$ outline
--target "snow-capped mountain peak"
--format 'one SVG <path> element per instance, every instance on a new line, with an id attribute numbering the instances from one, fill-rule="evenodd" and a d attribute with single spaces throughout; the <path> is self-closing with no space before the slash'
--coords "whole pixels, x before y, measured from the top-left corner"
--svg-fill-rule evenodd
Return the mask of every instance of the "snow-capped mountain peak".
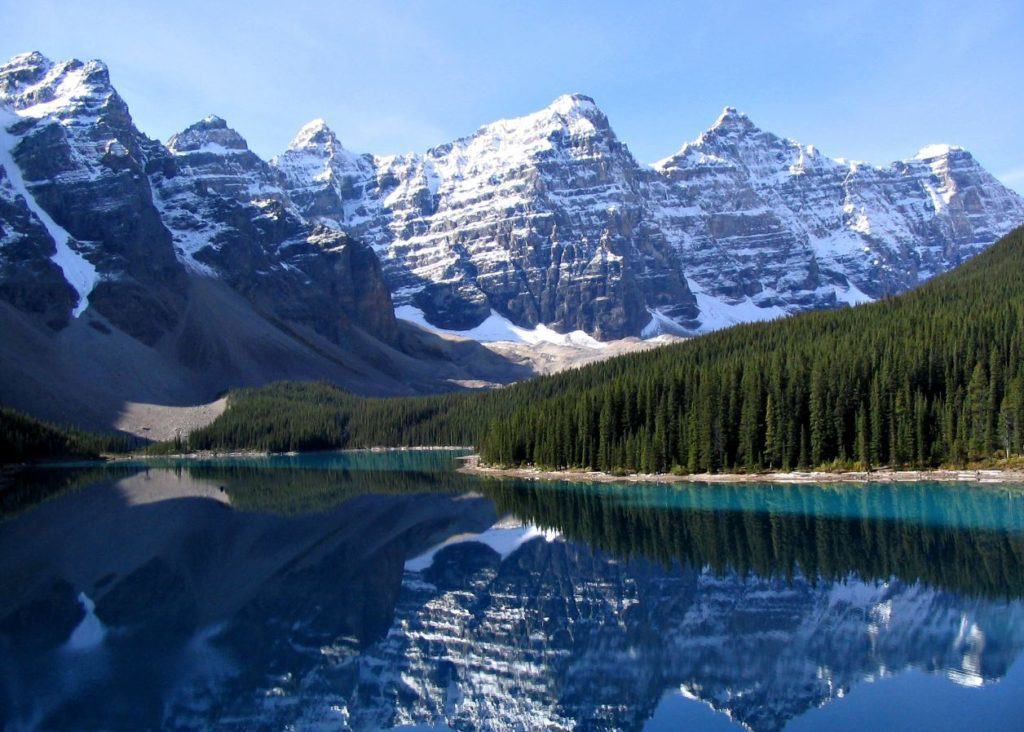
<path id="1" fill-rule="evenodd" d="M 16 55 L 0 66 L 0 75 L 4 80 L 4 92 L 10 92 L 15 85 L 25 87 L 37 83 L 54 66 L 53 62 L 38 51 L 32 51 Z"/>
<path id="2" fill-rule="evenodd" d="M 544 110 L 567 118 L 582 117 L 592 118 L 596 117 L 605 118 L 603 114 L 592 97 L 578 93 L 560 95 Z"/>
<path id="3" fill-rule="evenodd" d="M 288 150 L 298 150 L 315 145 L 340 146 L 337 138 L 324 119 L 318 118 L 307 123 L 301 128 L 288 146 Z"/>
<path id="4" fill-rule="evenodd" d="M 749 118 L 745 113 L 739 111 L 736 107 L 730 106 L 726 106 L 709 129 L 709 131 L 717 131 L 720 133 L 731 133 L 747 131 L 759 131 L 757 127 Z"/>
<path id="5" fill-rule="evenodd" d="M 499 120 L 483 126 L 472 135 L 431 150 L 435 157 L 446 154 L 453 148 L 461 149 L 465 157 L 489 167 L 490 160 L 515 162 L 553 148 L 553 140 L 567 136 L 571 138 L 581 138 L 598 136 L 615 137 L 604 114 L 590 97 L 580 94 L 567 94 L 559 97 L 543 109 L 523 116 Z"/>
<path id="6" fill-rule="evenodd" d="M 679 161 L 685 159 L 689 156 L 708 162 L 736 162 L 740 155 L 739 151 L 745 147 L 762 147 L 765 138 L 778 139 L 770 133 L 766 133 L 754 124 L 746 114 L 731 106 L 726 106 L 710 127 L 694 139 L 686 142 L 673 154 L 654 163 L 650 166 L 661 173 L 678 166 Z M 798 148 L 799 143 L 791 143 Z"/>
<path id="7" fill-rule="evenodd" d="M 38 52 L 31 52 L 14 57 L 0 68 L 0 100 L 14 108 L 20 116 L 38 118 L 50 116 L 64 117 L 70 115 L 97 114 L 99 109 L 113 101 L 123 104 L 111 85 L 107 66 L 100 60 L 82 62 L 76 59 L 54 63 Z"/>
<path id="8" fill-rule="evenodd" d="M 881 168 L 830 158 L 815 148 L 761 129 L 735 107 L 726 107 L 709 129 L 651 168 L 638 165 L 591 97 L 571 93 L 530 114 L 487 124 L 471 135 L 422 153 L 362 159 L 325 150 L 301 157 L 292 149 L 273 162 L 288 178 L 289 192 L 302 210 L 370 242 L 383 258 L 398 305 L 418 308 L 433 326 L 467 331 L 495 313 L 522 327 L 541 325 L 611 338 L 668 328 L 674 332 L 703 332 L 738 322 L 767 319 L 802 310 L 858 303 L 905 289 L 966 259 L 1024 220 L 1024 201 L 982 170 L 968 153 L 953 147 L 927 147 L 918 158 Z"/>
<path id="9" fill-rule="evenodd" d="M 160 241 L 190 269 L 239 275 L 227 252 L 248 266 L 260 260 L 248 246 L 259 239 L 271 251 L 296 241 L 311 246 L 311 226 L 326 225 L 341 243 L 343 232 L 368 245 L 381 257 L 396 306 L 414 306 L 435 328 L 469 331 L 494 314 L 526 329 L 542 325 L 564 333 L 580 330 L 602 339 L 664 331 L 691 333 L 811 309 L 857 303 L 903 291 L 971 257 L 1024 220 L 1024 200 L 1000 184 L 960 147 L 930 144 L 913 158 L 878 167 L 829 158 L 813 147 L 764 131 L 735 107 L 725 107 L 711 127 L 653 168 L 639 165 L 591 97 L 567 93 L 535 112 L 487 124 L 468 136 L 420 153 L 373 157 L 348 151 L 322 118 L 302 126 L 286 150 L 268 163 L 251 151 L 244 138 L 220 117 L 208 116 L 159 144 L 137 131 L 102 62 L 53 61 L 29 52 L 0 65 L 0 104 L 9 105 L 23 121 L 9 148 L 42 201 L 58 196 L 45 187 L 60 184 L 75 203 L 52 217 L 80 241 L 68 245 L 87 260 L 110 242 L 126 240 L 112 216 L 96 217 L 97 227 L 76 232 L 71 224 L 84 219 L 101 195 L 116 198 L 135 228 L 131 256 L 107 258 L 125 271 L 147 269 L 146 241 Z M 301 266 L 285 259 L 259 265 L 270 269 Z"/>
<path id="10" fill-rule="evenodd" d="M 248 151 L 248 145 L 244 138 L 236 131 L 228 126 L 226 120 L 211 114 L 171 137 L 167 143 L 167 147 L 172 153 L 180 155 L 198 152 L 209 153 L 217 153 L 244 152 Z"/>
<path id="11" fill-rule="evenodd" d="M 959 146 L 947 144 L 931 144 L 923 147 L 915 154 L 914 159 L 925 161 L 948 156 L 955 153 L 965 153 L 969 156 L 966 150 Z"/>
<path id="12" fill-rule="evenodd" d="M 307 185 L 320 183 L 334 179 L 344 179 L 357 175 L 368 175 L 370 171 L 370 156 L 356 154 L 345 148 L 325 120 L 319 118 L 311 121 L 301 128 L 290 143 L 285 153 L 272 159 L 271 164 L 275 166 L 290 179 L 298 183 L 304 181 Z"/>
<path id="13" fill-rule="evenodd" d="M 375 183 L 373 156 L 356 154 L 346 149 L 324 120 L 317 118 L 304 125 L 297 133 L 284 153 L 273 158 L 270 162 L 283 178 L 288 194 L 309 217 L 336 229 L 352 217 L 352 212 L 346 210 L 347 202 L 358 197 L 358 192 Z"/>

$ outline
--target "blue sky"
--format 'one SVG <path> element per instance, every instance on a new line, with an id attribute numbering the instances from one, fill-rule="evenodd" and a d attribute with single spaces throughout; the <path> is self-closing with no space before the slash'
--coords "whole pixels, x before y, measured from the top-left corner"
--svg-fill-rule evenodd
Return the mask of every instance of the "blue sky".
<path id="1" fill-rule="evenodd" d="M 724 105 L 738 106 L 762 127 L 818 147 L 827 154 L 881 163 L 909 156 L 926 143 L 946 142 L 965 146 L 1006 183 L 1024 191 L 1024 2 L 809 2 L 769 3 L 541 2 L 247 2 L 64 2 L 0 0 L 0 57 L 37 49 L 52 58 L 103 58 L 141 129 L 161 140 L 210 112 L 225 117 L 263 157 L 280 152 L 304 121 L 324 116 L 346 146 L 360 152 L 386 153 L 419 150 L 470 133 L 485 122 L 538 110 L 561 93 L 579 91 L 594 97 L 639 160 L 646 163 L 668 155 L 712 123 Z"/>

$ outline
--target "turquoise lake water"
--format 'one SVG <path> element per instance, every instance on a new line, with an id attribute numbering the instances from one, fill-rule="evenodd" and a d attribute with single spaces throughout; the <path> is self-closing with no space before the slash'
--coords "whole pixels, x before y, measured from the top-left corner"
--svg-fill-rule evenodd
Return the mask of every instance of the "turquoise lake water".
<path id="1" fill-rule="evenodd" d="M 193 461 L 172 460 L 36 469 L 14 477 L 0 496 L 0 717 L 4 729 L 603 729 L 1019 729 L 1024 702 L 1024 486 L 937 483 L 789 485 L 555 483 L 474 477 L 453 473 L 460 451 L 334 453 Z"/>

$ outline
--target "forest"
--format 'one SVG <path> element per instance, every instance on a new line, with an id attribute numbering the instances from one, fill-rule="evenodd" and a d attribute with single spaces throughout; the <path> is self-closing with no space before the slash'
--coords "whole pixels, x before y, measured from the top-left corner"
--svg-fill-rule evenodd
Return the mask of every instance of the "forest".
<path id="1" fill-rule="evenodd" d="M 604 471 L 679 472 L 752 471 L 795 468 L 960 465 L 988 458 L 1020 454 L 1024 437 L 1024 278 L 1024 233 L 1019 229 L 973 260 L 907 294 L 870 305 L 803 315 L 779 321 L 737 327 L 680 345 L 612 363 L 599 383 L 586 381 L 555 396 L 524 401 L 505 419 L 492 421 L 480 441 L 481 459 L 493 464 L 596 468 Z"/>
<path id="2" fill-rule="evenodd" d="M 958 465 L 1021 454 L 1024 444 L 1024 230 L 1018 229 L 974 259 L 911 292 L 868 305 L 800 315 L 778 321 L 739 326 L 681 343 L 490 391 L 395 399 L 359 398 L 326 384 L 281 383 L 232 393 L 225 415 L 188 438 L 189 449 L 251 448 L 278 451 L 385 445 L 466 445 L 478 447 L 484 462 L 497 465 L 595 469 L 613 472 L 699 472 Z"/>
<path id="3" fill-rule="evenodd" d="M 94 433 L 67 426 L 50 423 L 29 416 L 7 407 L 0 406 L 0 464 L 15 463 L 53 459 L 95 459 L 106 453 L 124 453 L 141 446 L 142 441 L 127 435 Z"/>

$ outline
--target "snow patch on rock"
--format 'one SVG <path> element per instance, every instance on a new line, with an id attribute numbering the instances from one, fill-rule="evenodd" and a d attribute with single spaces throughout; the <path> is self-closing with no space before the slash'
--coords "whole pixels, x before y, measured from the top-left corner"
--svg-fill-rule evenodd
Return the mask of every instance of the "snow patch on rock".
<path id="1" fill-rule="evenodd" d="M 548 343 L 556 345 L 581 347 L 593 349 L 603 349 L 607 345 L 580 330 L 562 334 L 542 324 L 530 328 L 524 328 L 516 325 L 493 310 L 484 321 L 472 329 L 460 331 L 439 328 L 429 323 L 423 311 L 412 305 L 400 305 L 395 308 L 395 314 L 397 318 L 411 322 L 431 332 L 484 342 L 514 342 L 531 344 Z"/>
<path id="2" fill-rule="evenodd" d="M 71 245 L 74 240 L 68 232 L 55 222 L 52 218 L 38 203 L 26 185 L 20 168 L 14 160 L 12 152 L 20 139 L 8 131 L 8 126 L 17 120 L 17 116 L 6 109 L 0 109 L 0 164 L 7 173 L 7 177 L 17 195 L 21 196 L 29 208 L 44 226 L 56 245 L 56 251 L 51 258 L 61 269 L 65 279 L 75 290 L 78 295 L 78 301 L 72 315 L 77 318 L 85 311 L 89 303 L 89 296 L 100 278 L 95 266 Z"/>

